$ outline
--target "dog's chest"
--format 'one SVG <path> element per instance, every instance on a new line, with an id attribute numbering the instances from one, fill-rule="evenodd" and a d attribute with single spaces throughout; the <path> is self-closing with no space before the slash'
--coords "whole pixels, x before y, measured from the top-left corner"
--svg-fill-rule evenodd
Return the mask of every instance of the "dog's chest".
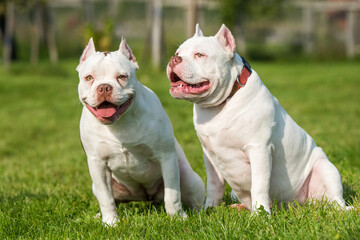
<path id="1" fill-rule="evenodd" d="M 225 129 L 220 127 L 217 129 L 213 129 L 210 134 L 208 131 L 203 131 L 202 127 L 197 129 L 197 133 L 199 138 L 202 145 L 206 150 L 209 155 L 212 159 L 218 159 L 219 164 L 225 164 L 234 160 L 239 159 L 242 161 L 248 161 L 247 157 L 245 153 L 242 148 L 243 144 L 239 138 L 236 138 L 236 134 L 230 129 Z M 209 130 L 209 128 L 206 129 Z"/>
<path id="2" fill-rule="evenodd" d="M 219 170 L 221 174 L 232 187 L 235 188 L 247 189 L 250 184 L 251 173 L 249 160 L 247 154 L 243 149 L 244 144 L 242 135 L 238 124 L 228 124 L 233 120 L 228 118 L 228 117 L 220 112 L 211 111 L 205 110 L 196 111 L 194 121 L 196 131 L 205 153 L 214 166 Z M 238 176 L 242 176 L 241 180 Z"/>
<path id="3" fill-rule="evenodd" d="M 229 181 L 234 174 L 235 179 L 239 172 L 247 170 L 243 168 L 239 169 L 237 168 L 244 164 L 249 165 L 249 160 L 246 153 L 242 148 L 243 144 L 232 130 L 233 129 L 227 129 L 220 127 L 217 128 L 212 125 L 207 126 L 197 127 L 197 133 L 201 143 L 210 160 L 220 171 L 225 178 Z"/>
<path id="4" fill-rule="evenodd" d="M 130 145 L 126 146 L 119 143 L 112 143 L 100 142 L 97 148 L 97 153 L 100 160 L 105 162 L 110 169 L 119 179 L 124 178 L 130 178 L 137 181 L 141 182 L 145 182 L 157 177 L 161 176 L 161 172 L 159 164 L 154 157 L 154 154 L 151 148 L 145 144 Z"/>

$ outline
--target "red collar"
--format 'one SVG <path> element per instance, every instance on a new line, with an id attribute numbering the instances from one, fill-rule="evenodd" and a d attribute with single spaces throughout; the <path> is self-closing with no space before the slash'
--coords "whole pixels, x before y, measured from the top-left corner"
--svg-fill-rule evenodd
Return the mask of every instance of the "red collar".
<path id="1" fill-rule="evenodd" d="M 238 90 L 246 85 L 248 79 L 252 72 L 252 70 L 250 64 L 244 59 L 246 58 L 241 57 L 243 62 L 243 67 L 241 73 L 238 75 L 233 87 L 232 91 L 229 96 L 228 98 L 232 97 Z"/>

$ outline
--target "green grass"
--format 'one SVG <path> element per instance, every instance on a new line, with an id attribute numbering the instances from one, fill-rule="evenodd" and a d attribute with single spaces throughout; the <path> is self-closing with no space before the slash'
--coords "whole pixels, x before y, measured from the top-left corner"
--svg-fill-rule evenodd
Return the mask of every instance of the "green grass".
<path id="1" fill-rule="evenodd" d="M 80 145 L 78 124 L 82 107 L 77 98 L 77 76 L 75 69 L 77 61 L 68 61 L 56 66 L 43 63 L 36 67 L 20 63 L 16 64 L 8 71 L 0 70 L 0 239 L 184 239 L 349 239 L 360 239 L 360 220 L 358 212 L 341 212 L 326 204 L 295 206 L 273 209 L 271 218 L 264 215 L 252 216 L 246 211 L 237 211 L 227 207 L 231 202 L 229 197 L 230 189 L 227 187 L 223 206 L 204 212 L 196 212 L 186 208 L 189 217 L 185 220 L 167 217 L 163 205 L 152 205 L 146 202 L 122 204 L 118 207 L 121 222 L 117 228 L 106 228 L 101 224 L 101 220 L 94 217 L 99 210 L 98 204 L 91 191 L 91 180 L 89 175 L 85 156 Z M 347 202 L 359 209 L 357 197 L 360 193 L 360 71 L 359 62 L 303 63 L 265 63 L 251 62 L 254 68 L 271 91 L 299 125 L 303 127 L 325 151 L 339 170 L 344 184 L 344 196 Z M 201 150 L 192 122 L 192 104 L 172 99 L 168 92 L 168 83 L 164 71 L 160 72 L 140 68 L 137 75 L 140 81 L 154 90 L 161 100 L 173 123 L 175 134 L 184 149 L 191 164 L 205 181 L 206 177 Z"/>

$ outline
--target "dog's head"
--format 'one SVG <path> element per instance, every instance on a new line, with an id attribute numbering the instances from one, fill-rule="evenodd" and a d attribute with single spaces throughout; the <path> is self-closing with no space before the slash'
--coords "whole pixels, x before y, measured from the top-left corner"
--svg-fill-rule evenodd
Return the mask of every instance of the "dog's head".
<path id="1" fill-rule="evenodd" d="M 93 40 L 91 38 L 80 59 L 80 62 L 76 69 L 78 71 L 80 80 L 78 87 L 79 98 L 82 104 L 103 124 L 111 124 L 121 117 L 131 107 L 136 95 L 136 84 L 137 86 L 136 72 L 138 65 L 131 50 L 123 38 L 121 42 L 118 51 L 110 52 L 96 52 Z"/>
<path id="2" fill-rule="evenodd" d="M 170 61 L 167 67 L 167 74 L 171 84 L 170 93 L 175 98 L 188 100 L 206 107 L 211 106 L 216 106 L 224 102 L 231 92 L 238 71 L 235 65 L 240 61 L 239 56 L 235 52 L 235 40 L 229 29 L 224 24 L 215 36 L 205 37 L 197 23 L 195 33 L 193 37 L 185 41 L 177 50 L 175 56 L 171 57 Z"/>

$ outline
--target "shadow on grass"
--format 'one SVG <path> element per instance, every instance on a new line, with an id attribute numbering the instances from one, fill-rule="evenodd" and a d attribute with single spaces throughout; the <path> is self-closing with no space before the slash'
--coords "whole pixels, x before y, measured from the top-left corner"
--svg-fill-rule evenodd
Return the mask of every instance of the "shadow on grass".
<path id="1" fill-rule="evenodd" d="M 347 206 L 351 206 L 354 204 L 354 200 L 356 200 L 357 196 L 356 191 L 349 185 L 345 183 L 343 183 L 343 197 L 345 201 Z M 304 206 L 294 202 L 284 203 L 284 202 L 277 200 L 273 200 L 273 208 L 271 209 L 283 209 L 287 210 L 288 208 L 288 204 L 290 204 L 294 206 L 296 205 L 299 206 Z M 226 192 L 223 199 L 223 204 L 228 205 L 228 206 L 234 203 L 234 201 L 231 197 L 230 192 Z"/>
<path id="2" fill-rule="evenodd" d="M 357 195 L 355 190 L 354 190 L 348 185 L 343 183 L 343 196 L 345 201 L 347 205 L 353 205 L 354 199 L 356 199 Z"/>
<path id="3" fill-rule="evenodd" d="M 129 212 L 133 214 L 145 215 L 149 213 L 150 211 L 154 211 L 160 214 L 162 213 L 166 214 L 165 211 L 164 203 L 162 202 L 156 202 L 138 201 L 132 201 L 128 202 L 125 202 L 117 203 L 117 209 L 119 213 L 124 212 Z"/>
<path id="4" fill-rule="evenodd" d="M 135 214 L 141 215 L 145 215 L 149 213 L 150 212 L 155 212 L 158 214 L 162 215 L 166 215 L 166 211 L 164 202 L 150 202 L 142 201 L 136 202 L 138 201 L 135 201 L 131 202 L 127 202 L 117 203 L 117 209 L 119 213 L 124 212 L 129 212 Z M 195 209 L 184 203 L 182 203 L 182 207 L 185 212 L 189 215 L 196 213 L 201 210 L 201 206 L 199 209 Z"/>
<path id="5" fill-rule="evenodd" d="M 41 201 L 49 198 L 49 195 L 44 193 L 40 193 L 36 194 L 29 192 L 22 192 L 16 195 L 12 196 L 10 196 L 5 194 L 1 194 L 0 197 L 0 207 L 3 203 L 10 202 L 8 203 L 13 203 L 15 204 L 16 202 L 23 201 L 36 200 Z"/>

